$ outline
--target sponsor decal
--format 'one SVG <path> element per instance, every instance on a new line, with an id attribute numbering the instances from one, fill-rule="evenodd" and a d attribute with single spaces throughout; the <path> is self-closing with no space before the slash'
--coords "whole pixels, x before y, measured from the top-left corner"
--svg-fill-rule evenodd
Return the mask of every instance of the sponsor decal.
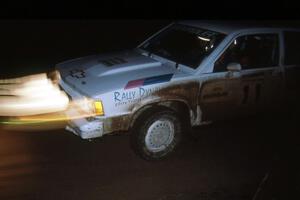
<path id="1" fill-rule="evenodd" d="M 229 95 L 229 94 L 226 90 L 225 92 L 223 87 L 213 87 L 215 88 L 210 88 L 212 89 L 208 91 L 204 91 L 202 94 L 202 100 L 206 102 L 213 102 L 224 101 Z"/>
<path id="2" fill-rule="evenodd" d="M 145 86 L 153 84 L 161 83 L 170 81 L 173 75 L 174 74 L 164 74 L 166 75 L 155 76 L 141 79 L 133 80 L 128 82 L 124 89 L 126 90 L 129 89 L 138 87 Z"/>
<path id="3" fill-rule="evenodd" d="M 134 90 L 128 91 L 124 91 L 118 92 L 120 91 L 116 91 L 113 93 L 113 97 L 115 105 L 115 106 L 119 106 L 128 104 L 129 103 L 135 103 L 140 101 L 141 99 L 151 95 L 153 93 L 161 89 L 160 87 L 149 88 L 139 87 L 139 88 Z"/>
<path id="4" fill-rule="evenodd" d="M 203 99 L 217 98 L 222 97 L 228 96 L 228 92 L 218 92 L 216 93 L 212 93 L 204 95 L 203 94 Z"/>

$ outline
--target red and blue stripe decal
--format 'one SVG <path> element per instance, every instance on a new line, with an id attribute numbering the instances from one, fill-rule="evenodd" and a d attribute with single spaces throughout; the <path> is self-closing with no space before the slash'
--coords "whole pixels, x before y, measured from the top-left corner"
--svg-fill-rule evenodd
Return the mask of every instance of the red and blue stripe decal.
<path id="1" fill-rule="evenodd" d="M 170 81 L 173 75 L 174 74 L 164 74 L 166 75 L 155 76 L 141 79 L 133 80 L 128 82 L 124 89 L 129 89 L 137 87 L 144 86 L 148 85 L 161 83 Z"/>

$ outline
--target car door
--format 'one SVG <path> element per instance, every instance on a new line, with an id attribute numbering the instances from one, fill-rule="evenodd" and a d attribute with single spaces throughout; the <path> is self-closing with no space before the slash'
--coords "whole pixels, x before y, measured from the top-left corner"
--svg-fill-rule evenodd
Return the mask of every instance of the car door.
<path id="1" fill-rule="evenodd" d="M 201 117 L 202 121 L 212 121 L 232 117 L 236 115 L 238 110 L 236 105 L 238 105 L 242 94 L 241 85 L 240 71 L 227 71 L 227 65 L 232 62 L 227 62 L 227 60 L 233 60 L 230 58 L 235 52 L 234 44 L 231 44 L 219 57 L 214 64 L 213 72 L 205 74 L 205 78 L 202 78 L 200 89 L 200 94 L 198 99 L 199 103 L 202 113 Z"/>
<path id="2" fill-rule="evenodd" d="M 279 37 L 277 33 L 261 33 L 257 34 L 250 34 L 242 35 L 234 39 L 227 49 L 221 54 L 214 64 L 213 72 L 205 82 L 203 82 L 199 99 L 202 112 L 203 120 L 212 120 L 256 112 L 267 107 L 277 101 L 282 87 L 282 71 L 279 65 Z M 233 63 L 241 65 L 241 70 L 233 72 L 227 70 L 227 66 Z"/>
<path id="3" fill-rule="evenodd" d="M 280 52 L 279 43 L 279 33 L 257 33 L 241 36 L 239 39 L 243 46 L 241 50 L 242 55 L 239 59 L 242 69 L 240 73 L 241 85 L 243 91 L 241 100 L 239 106 L 238 104 L 240 114 L 250 114 L 271 109 L 278 108 L 282 99 L 283 93 L 283 71 L 279 64 Z"/>
<path id="4" fill-rule="evenodd" d="M 222 119 L 229 117 L 235 116 L 237 112 L 236 106 L 239 102 L 240 94 L 241 90 L 240 85 L 240 81 L 241 81 L 239 72 L 221 72 L 217 73 L 214 73 L 207 75 L 206 80 L 201 83 L 200 90 L 199 103 L 202 113 L 201 121 L 210 121 Z"/>

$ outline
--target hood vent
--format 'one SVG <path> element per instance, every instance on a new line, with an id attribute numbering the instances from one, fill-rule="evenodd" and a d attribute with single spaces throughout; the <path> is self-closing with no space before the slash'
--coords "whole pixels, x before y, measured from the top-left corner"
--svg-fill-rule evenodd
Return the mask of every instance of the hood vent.
<path id="1" fill-rule="evenodd" d="M 112 57 L 114 58 L 110 58 L 103 60 L 98 60 L 99 63 L 103 64 L 108 67 L 114 66 L 115 65 L 127 63 L 129 61 L 127 61 L 122 58 L 116 57 Z"/>

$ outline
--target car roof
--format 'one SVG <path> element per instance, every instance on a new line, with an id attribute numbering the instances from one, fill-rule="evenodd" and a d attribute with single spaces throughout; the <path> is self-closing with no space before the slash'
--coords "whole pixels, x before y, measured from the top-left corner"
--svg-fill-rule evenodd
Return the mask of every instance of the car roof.
<path id="1" fill-rule="evenodd" d="M 299 24 L 295 23 L 280 21 L 281 22 L 275 21 L 238 21 L 240 20 L 232 21 L 208 20 L 182 20 L 184 21 L 179 21 L 178 23 L 191 26 L 202 28 L 222 33 L 226 34 L 230 34 L 230 33 L 247 29 L 260 29 L 264 28 L 276 29 L 293 30 L 300 31 L 299 27 L 300 23 L 298 22 Z"/>

